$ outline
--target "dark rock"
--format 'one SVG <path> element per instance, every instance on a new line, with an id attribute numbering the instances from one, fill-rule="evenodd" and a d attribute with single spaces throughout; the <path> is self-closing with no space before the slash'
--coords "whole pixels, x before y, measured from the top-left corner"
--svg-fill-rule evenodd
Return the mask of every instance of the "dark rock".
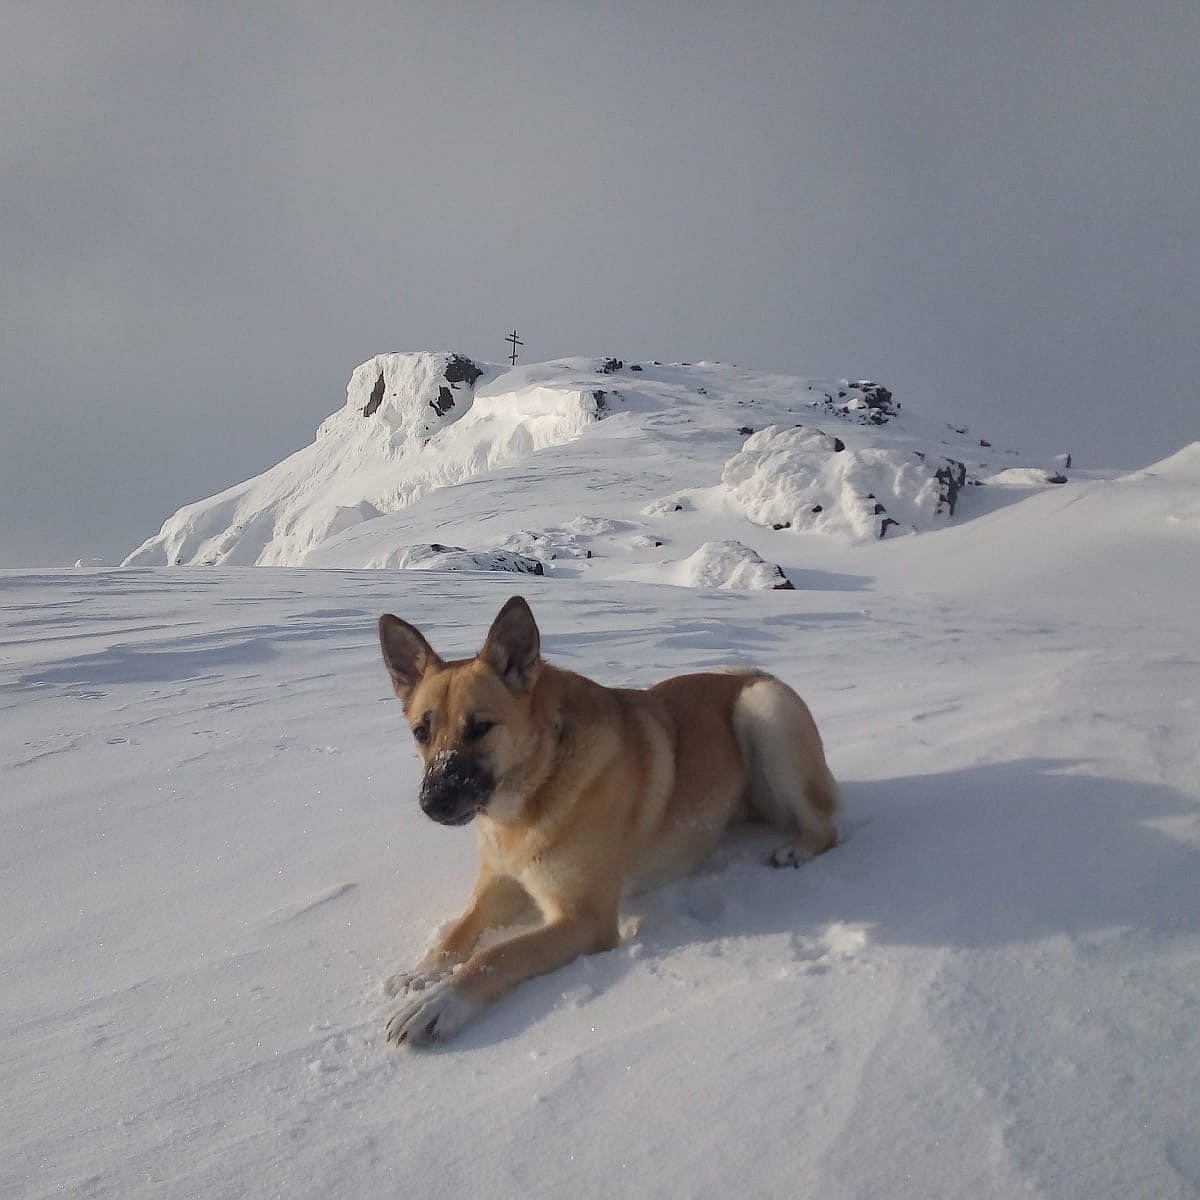
<path id="1" fill-rule="evenodd" d="M 834 452 L 839 453 L 845 450 L 845 444 L 840 438 L 834 437 Z"/>
<path id="2" fill-rule="evenodd" d="M 818 514 L 823 512 L 823 506 L 819 504 L 812 506 L 811 512 L 814 514 Z"/>
<path id="3" fill-rule="evenodd" d="M 981 438 L 979 441 L 979 445 L 984 448 L 991 448 L 992 443 L 986 439 Z"/>
<path id="4" fill-rule="evenodd" d="M 870 409 L 883 409 L 892 412 L 892 393 L 886 388 L 871 381 L 859 381 L 855 386 L 861 390 L 864 400 Z"/>
<path id="5" fill-rule="evenodd" d="M 1045 476 L 1045 482 L 1052 484 L 1064 484 L 1068 482 L 1068 477 L 1060 472 L 1054 474 Z"/>
<path id="6" fill-rule="evenodd" d="M 545 576 L 545 566 L 540 560 L 511 551 L 497 549 L 481 551 L 470 551 L 463 548 L 434 543 L 428 545 L 428 549 L 435 554 L 463 555 L 460 563 L 471 568 L 481 570 L 499 571 L 537 576 Z"/>
<path id="7" fill-rule="evenodd" d="M 859 380 L 837 390 L 836 399 L 832 391 L 823 392 L 826 409 L 832 413 L 860 424 L 882 425 L 898 414 L 901 406 L 895 402 L 890 390 L 870 380 Z"/>
<path id="8" fill-rule="evenodd" d="M 965 486 L 967 481 L 965 464 L 956 460 L 947 459 L 942 466 L 935 471 L 935 478 L 941 487 L 936 511 L 953 516 L 960 489 Z"/>
<path id="9" fill-rule="evenodd" d="M 486 554 L 487 569 L 539 576 L 544 576 L 545 572 L 544 564 L 539 560 L 513 553 L 502 551 L 491 551 Z"/>
<path id="10" fill-rule="evenodd" d="M 592 392 L 592 397 L 595 403 L 596 409 L 596 415 L 599 417 L 605 415 L 608 410 L 608 406 L 606 397 L 607 393 L 601 389 L 597 389 Z"/>
<path id="11" fill-rule="evenodd" d="M 885 536 L 889 527 L 896 526 L 898 527 L 899 523 L 890 517 L 885 517 L 880 526 L 879 537 L 881 539 Z"/>
<path id="12" fill-rule="evenodd" d="M 873 509 L 873 515 L 882 515 L 888 510 L 880 503 L 876 502 Z"/>
<path id="13" fill-rule="evenodd" d="M 639 364 L 632 364 L 629 369 L 635 372 L 643 372 L 643 367 Z"/>
<path id="14" fill-rule="evenodd" d="M 775 531 L 779 531 L 791 528 L 792 526 L 791 521 L 779 523 L 774 523 L 772 527 Z"/>
<path id="15" fill-rule="evenodd" d="M 385 391 L 385 384 L 384 377 L 381 372 L 377 380 L 367 404 L 362 410 L 363 417 L 369 417 L 377 411 L 382 401 Z"/>
<path id="16" fill-rule="evenodd" d="M 604 360 L 599 369 L 599 373 L 610 374 L 623 368 L 625 363 L 619 359 L 610 357 Z"/>
<path id="17" fill-rule="evenodd" d="M 753 428 L 748 426 L 739 427 L 738 433 L 743 436 L 749 436 L 755 432 Z"/>
<path id="18" fill-rule="evenodd" d="M 471 360 L 459 354 L 454 354 L 449 357 L 443 376 L 450 385 L 464 382 L 473 387 L 476 381 L 484 372 Z"/>
<path id="19" fill-rule="evenodd" d="M 454 407 L 454 399 L 453 394 L 450 388 L 446 386 L 441 386 L 436 400 L 430 400 L 430 406 L 438 417 L 442 417 Z"/>

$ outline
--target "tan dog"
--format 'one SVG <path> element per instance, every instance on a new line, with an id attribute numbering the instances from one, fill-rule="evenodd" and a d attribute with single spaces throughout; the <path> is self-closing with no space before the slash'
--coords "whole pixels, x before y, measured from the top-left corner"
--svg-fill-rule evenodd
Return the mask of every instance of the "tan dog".
<path id="1" fill-rule="evenodd" d="M 410 994 L 386 1027 L 389 1041 L 421 1045 L 449 1037 L 483 1008 L 523 981 L 618 943 L 618 909 L 626 890 L 689 872 L 708 856 L 731 820 L 759 816 L 790 832 L 795 840 L 772 857 L 774 865 L 794 865 L 802 852 L 818 854 L 835 845 L 837 793 L 811 713 L 797 694 L 773 676 L 751 671 L 686 675 L 643 690 L 609 688 L 544 662 L 534 617 L 523 597 L 512 597 L 496 617 L 482 650 L 474 658 L 443 662 L 416 628 L 388 614 L 379 619 L 382 652 L 426 767 L 418 800 L 431 818 L 449 826 L 476 820 L 481 865 L 468 910 L 418 967 L 388 980 L 389 995 Z M 540 926 L 475 952 L 485 930 L 510 925 L 536 907 Z"/>

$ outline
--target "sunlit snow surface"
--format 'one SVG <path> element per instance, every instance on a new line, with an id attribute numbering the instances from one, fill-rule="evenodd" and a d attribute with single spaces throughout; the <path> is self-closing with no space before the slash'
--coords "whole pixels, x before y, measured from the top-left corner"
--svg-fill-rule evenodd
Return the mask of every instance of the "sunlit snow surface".
<path id="1" fill-rule="evenodd" d="M 538 578 L 488 572 L 171 568 L 0 573 L 0 903 L 4 933 L 0 1046 L 0 1196 L 463 1196 L 1188 1197 L 1200 1185 L 1200 446 L 1134 476 L 1069 483 L 915 537 L 863 541 L 763 528 L 752 549 L 786 569 L 795 591 L 673 587 L 631 513 L 673 494 L 690 531 L 676 563 L 705 543 L 745 540 L 746 520 L 711 502 L 709 472 L 659 458 L 654 481 L 613 467 L 617 421 L 598 422 L 590 503 L 554 490 L 579 464 L 525 458 L 509 475 L 573 570 Z M 806 695 L 848 799 L 841 847 L 793 872 L 759 865 L 777 840 L 763 830 L 739 833 L 702 873 L 633 902 L 619 947 L 523 985 L 445 1046 L 423 1053 L 388 1049 L 382 979 L 412 962 L 467 896 L 475 860 L 472 831 L 435 826 L 418 812 L 416 756 L 378 656 L 373 622 L 386 609 L 417 623 L 444 653 L 470 653 L 505 598 L 519 590 L 532 602 L 550 659 L 613 684 L 646 684 L 671 673 L 740 661 L 770 666 Z M 529 552 L 533 531 L 467 507 L 438 538 L 427 495 L 428 541 Z M 565 550 L 583 543 L 609 560 L 613 570 L 591 575 Z"/>

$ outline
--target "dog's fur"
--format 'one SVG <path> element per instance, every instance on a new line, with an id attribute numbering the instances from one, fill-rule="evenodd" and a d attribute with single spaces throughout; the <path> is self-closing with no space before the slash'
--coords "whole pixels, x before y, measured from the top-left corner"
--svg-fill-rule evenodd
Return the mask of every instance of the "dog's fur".
<path id="1" fill-rule="evenodd" d="M 688 872 L 710 853 L 730 821 L 759 816 L 790 832 L 795 840 L 771 859 L 778 866 L 834 846 L 837 787 L 826 765 L 821 739 L 806 704 L 785 683 L 761 671 L 734 671 L 673 677 L 647 690 L 611 689 L 543 661 L 537 626 L 525 599 L 513 596 L 496 617 L 482 649 L 474 658 L 444 662 L 415 627 L 389 614 L 379 618 L 382 653 L 425 764 L 419 804 L 431 818 L 451 826 L 476 821 L 481 862 L 474 893 L 463 916 L 417 968 L 391 977 L 387 991 L 408 996 L 387 1026 L 388 1040 L 416 1045 L 446 1039 L 484 1007 L 524 980 L 617 944 L 619 904 L 626 890 Z M 536 908 L 540 926 L 476 951 L 484 931 L 512 924 Z"/>

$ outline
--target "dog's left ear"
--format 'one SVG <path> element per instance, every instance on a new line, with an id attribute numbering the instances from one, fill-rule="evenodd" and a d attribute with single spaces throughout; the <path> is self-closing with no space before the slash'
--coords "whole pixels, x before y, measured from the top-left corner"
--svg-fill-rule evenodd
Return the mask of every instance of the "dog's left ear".
<path id="1" fill-rule="evenodd" d="M 418 629 L 391 614 L 383 614 L 379 620 L 379 634 L 382 654 L 397 695 L 404 703 L 430 666 L 438 665 L 442 662 Z"/>
<path id="2" fill-rule="evenodd" d="M 520 596 L 514 596 L 503 607 L 493 623 L 479 657 L 486 661 L 511 691 L 523 691 L 533 687 L 541 665 L 539 631 L 528 603 Z"/>

